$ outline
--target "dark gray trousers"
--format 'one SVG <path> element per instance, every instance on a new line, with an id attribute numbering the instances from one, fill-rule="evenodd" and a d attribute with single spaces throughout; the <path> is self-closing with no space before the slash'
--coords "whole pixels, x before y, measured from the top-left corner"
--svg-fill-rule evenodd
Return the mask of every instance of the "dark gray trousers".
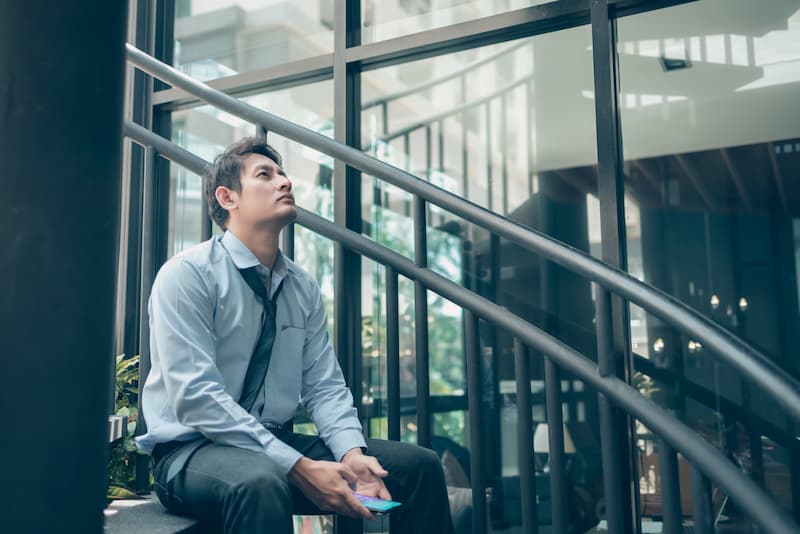
<path id="1" fill-rule="evenodd" d="M 289 484 L 277 464 L 265 455 L 234 447 L 208 443 L 193 454 L 179 474 L 167 485 L 165 481 L 172 453 L 168 453 L 156 463 L 154 474 L 157 495 L 164 506 L 174 513 L 198 518 L 208 532 L 231 534 L 292 534 L 292 515 L 324 514 L 297 489 Z M 375 456 L 389 474 L 384 481 L 394 500 L 404 505 L 392 513 L 399 532 L 419 534 L 452 534 L 453 530 L 442 469 L 438 456 L 433 451 L 409 444 L 390 441 L 367 439 L 368 454 Z M 333 461 L 332 454 L 320 438 L 278 430 L 273 431 L 277 437 L 311 459 Z"/>

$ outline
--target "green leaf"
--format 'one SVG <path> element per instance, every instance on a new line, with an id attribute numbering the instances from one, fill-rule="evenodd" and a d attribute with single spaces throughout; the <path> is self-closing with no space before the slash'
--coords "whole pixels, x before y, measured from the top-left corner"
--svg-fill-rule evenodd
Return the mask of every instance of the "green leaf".
<path id="1" fill-rule="evenodd" d="M 107 492 L 107 498 L 115 500 L 122 499 L 141 499 L 141 497 L 134 492 L 127 488 L 123 486 L 117 485 L 109 485 Z"/>

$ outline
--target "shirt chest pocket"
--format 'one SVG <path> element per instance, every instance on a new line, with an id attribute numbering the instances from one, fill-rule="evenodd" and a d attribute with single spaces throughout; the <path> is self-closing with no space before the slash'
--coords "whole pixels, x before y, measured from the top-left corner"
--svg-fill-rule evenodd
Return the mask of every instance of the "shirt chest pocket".
<path id="1" fill-rule="evenodd" d="M 265 386 L 265 413 L 268 412 L 280 421 L 291 418 L 296 408 L 300 398 L 302 374 L 303 352 L 305 337 L 305 328 L 294 326 L 282 325 L 277 333 L 273 347 Z"/>

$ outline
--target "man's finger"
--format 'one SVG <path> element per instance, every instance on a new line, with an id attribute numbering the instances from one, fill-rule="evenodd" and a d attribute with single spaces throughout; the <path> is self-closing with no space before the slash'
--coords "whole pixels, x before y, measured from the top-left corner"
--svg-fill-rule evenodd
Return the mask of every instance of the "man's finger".
<path id="1" fill-rule="evenodd" d="M 386 500 L 392 500 L 391 494 L 390 493 L 384 484 L 381 483 L 379 490 L 379 497 Z"/>
<path id="2" fill-rule="evenodd" d="M 353 470 L 343 464 L 339 464 L 340 466 L 339 473 L 342 478 L 346 480 L 351 487 L 354 487 L 357 481 L 358 481 L 358 477 Z"/>
<path id="3" fill-rule="evenodd" d="M 379 464 L 377 460 L 373 460 L 369 466 L 369 468 L 373 475 L 381 478 L 385 478 L 389 473 Z"/>

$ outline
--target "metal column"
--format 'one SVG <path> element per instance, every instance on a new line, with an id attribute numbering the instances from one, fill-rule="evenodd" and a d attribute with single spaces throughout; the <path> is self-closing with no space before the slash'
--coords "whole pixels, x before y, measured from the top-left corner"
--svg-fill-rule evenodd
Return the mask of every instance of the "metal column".
<path id="1" fill-rule="evenodd" d="M 32 1 L 3 3 L 0 30 L 4 43 L 0 61 L 3 83 L 0 92 L 0 144 L 4 169 L 0 177 L 7 201 L 0 217 L 0 240 L 4 245 L 0 268 L 0 329 L 3 341 L 0 398 L 7 437 L 3 443 L 0 532 L 102 532 L 107 476 L 109 379 L 113 357 L 114 318 L 119 239 L 122 147 L 122 123 L 127 3 L 94 0 Z M 51 497 L 43 504 L 43 487 Z"/>

